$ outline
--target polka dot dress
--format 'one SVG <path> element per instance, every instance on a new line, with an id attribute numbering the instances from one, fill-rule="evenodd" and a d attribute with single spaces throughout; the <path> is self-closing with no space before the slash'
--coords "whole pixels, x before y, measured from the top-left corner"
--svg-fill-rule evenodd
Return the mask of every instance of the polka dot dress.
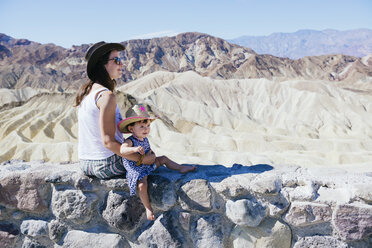
<path id="1" fill-rule="evenodd" d="M 123 158 L 123 164 L 125 168 L 127 171 L 126 178 L 127 176 L 128 183 L 130 190 L 130 195 L 134 195 L 136 194 L 137 182 L 147 175 L 151 174 L 152 171 L 156 169 L 156 167 L 155 163 L 151 165 L 148 165 L 142 164 L 138 166 L 135 164 L 138 162 Z M 146 154 L 150 149 L 150 145 L 147 138 L 146 138 L 142 141 L 138 139 L 134 136 L 133 135 L 127 138 L 132 141 L 134 147 L 138 146 L 142 146 Z"/>

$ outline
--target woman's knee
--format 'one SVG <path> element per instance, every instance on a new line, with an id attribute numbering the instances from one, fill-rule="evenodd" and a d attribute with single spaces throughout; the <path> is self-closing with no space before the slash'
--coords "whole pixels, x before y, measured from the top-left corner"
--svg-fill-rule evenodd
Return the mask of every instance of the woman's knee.
<path id="1" fill-rule="evenodd" d="M 167 157 L 163 155 L 164 156 L 160 156 L 156 158 L 156 159 L 160 165 L 161 165 L 165 164 L 168 159 Z"/>

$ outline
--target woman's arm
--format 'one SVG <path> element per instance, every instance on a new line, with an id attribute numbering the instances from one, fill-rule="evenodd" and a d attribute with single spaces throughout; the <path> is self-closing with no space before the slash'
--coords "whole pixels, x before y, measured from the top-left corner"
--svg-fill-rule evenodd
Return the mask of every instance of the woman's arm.
<path id="1" fill-rule="evenodd" d="M 121 152 L 121 147 L 126 143 L 120 144 L 115 138 L 115 133 L 116 129 L 115 122 L 116 98 L 114 94 L 110 91 L 105 91 L 97 101 L 97 105 L 100 110 L 100 117 L 99 117 L 101 137 L 102 137 L 102 141 L 105 147 L 113 152 L 118 155 L 134 161 L 138 161 L 140 159 L 141 155 L 137 153 L 127 154 Z M 146 153 L 142 163 L 146 164 L 150 164 L 154 163 L 155 159 L 155 154 Z M 124 146 L 122 150 L 125 150 Z"/>
<path id="2" fill-rule="evenodd" d="M 101 136 L 103 144 L 106 148 L 110 150 L 116 154 L 120 156 L 120 149 L 121 145 L 115 138 L 115 133 L 116 129 L 115 124 L 116 99 L 115 95 L 110 91 L 105 91 L 97 101 L 97 106 L 100 110 L 100 114 L 99 119 Z"/>

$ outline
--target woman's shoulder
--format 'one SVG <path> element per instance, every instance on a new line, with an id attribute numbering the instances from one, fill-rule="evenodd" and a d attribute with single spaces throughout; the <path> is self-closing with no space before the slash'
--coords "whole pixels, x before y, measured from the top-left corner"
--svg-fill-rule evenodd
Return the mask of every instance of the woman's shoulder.
<path id="1" fill-rule="evenodd" d="M 101 90 L 97 90 L 95 94 L 95 100 L 98 106 L 100 107 L 101 105 L 106 106 L 115 106 L 116 108 L 116 97 L 114 93 L 107 89 L 103 89 Z"/>
<path id="2" fill-rule="evenodd" d="M 103 95 L 103 94 L 108 95 L 110 95 L 114 93 L 107 88 L 99 84 L 95 84 L 97 83 L 93 84 L 91 92 L 92 93 L 96 95 L 98 94 Z"/>

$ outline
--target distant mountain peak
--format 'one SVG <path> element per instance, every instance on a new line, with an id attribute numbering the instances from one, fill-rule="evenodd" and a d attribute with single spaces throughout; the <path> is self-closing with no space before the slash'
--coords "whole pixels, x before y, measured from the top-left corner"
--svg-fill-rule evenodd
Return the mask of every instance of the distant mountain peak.
<path id="1" fill-rule="evenodd" d="M 259 54 L 271 54 L 275 56 L 284 57 L 295 59 L 301 58 L 307 56 L 314 56 L 336 54 L 340 54 L 349 55 L 357 57 L 362 57 L 372 53 L 372 30 L 363 28 L 359 29 L 341 31 L 333 29 L 318 30 L 304 29 L 291 33 L 274 33 L 267 36 L 242 36 L 235 39 L 229 40 L 229 42 L 243 46 L 252 49 Z"/>

